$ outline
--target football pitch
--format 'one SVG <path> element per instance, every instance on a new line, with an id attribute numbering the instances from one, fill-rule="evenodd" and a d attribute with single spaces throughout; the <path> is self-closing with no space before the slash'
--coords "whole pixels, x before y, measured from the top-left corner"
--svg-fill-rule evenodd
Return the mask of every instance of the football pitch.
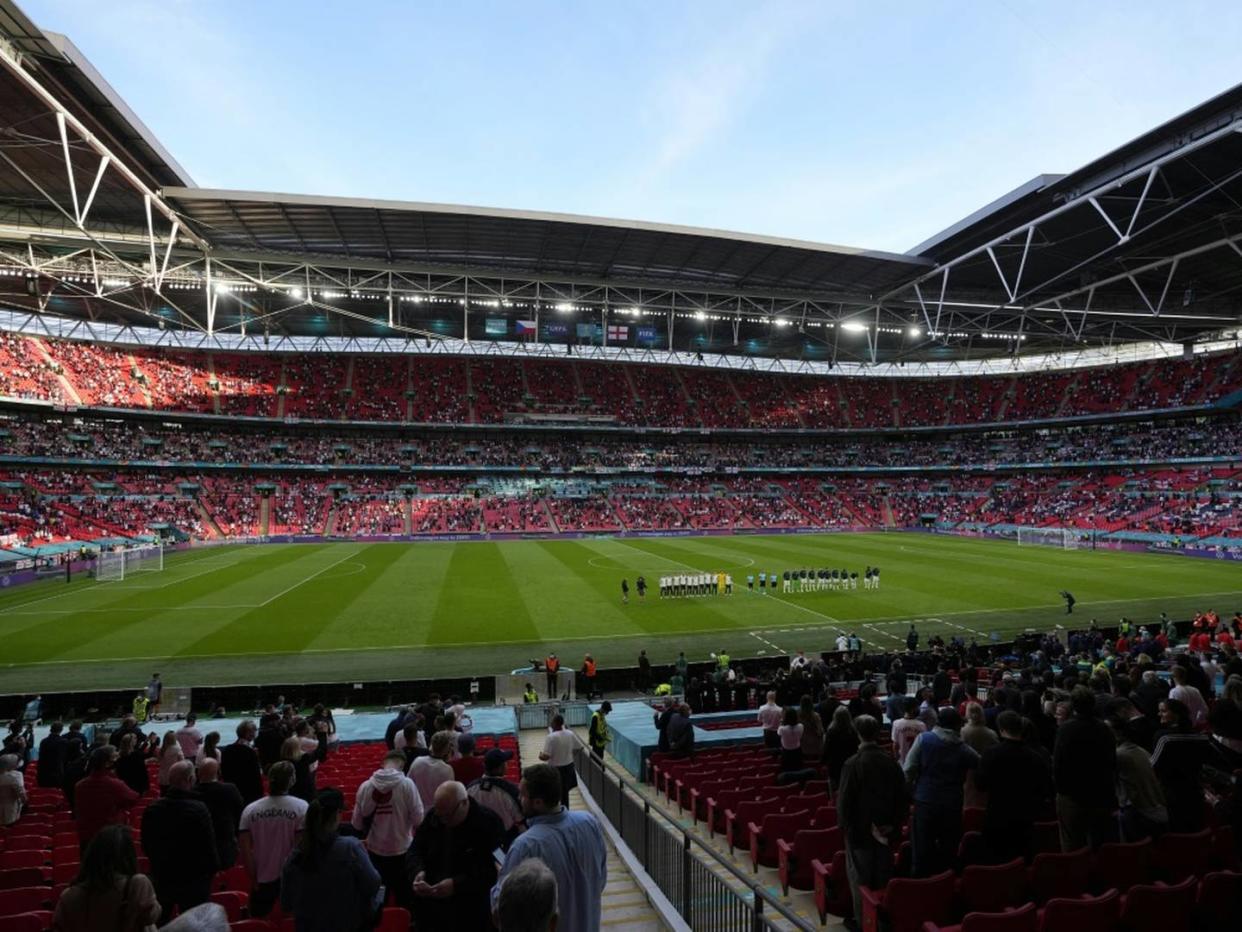
<path id="1" fill-rule="evenodd" d="M 693 662 L 723 648 L 736 659 L 831 648 L 840 630 L 858 633 L 867 649 L 901 648 L 909 622 L 916 621 L 924 643 L 930 634 L 1004 640 L 1025 629 L 1047 630 L 1067 621 L 1113 623 L 1122 613 L 1143 624 L 1165 610 L 1178 619 L 1209 607 L 1227 615 L 1242 607 L 1242 573 L 1235 563 L 1142 553 L 1065 550 L 990 540 L 909 533 L 845 534 L 420 543 L 325 543 L 210 547 L 169 555 L 163 572 L 134 574 L 119 582 L 51 581 L 0 592 L 0 693 L 141 686 L 157 669 L 171 685 L 203 685 L 401 679 L 505 673 L 553 650 L 572 668 L 590 651 L 602 666 L 631 666 L 644 647 L 655 664 L 670 663 L 682 649 Z M 861 574 L 866 564 L 882 566 L 882 588 L 800 593 L 747 592 L 746 575 L 805 567 L 843 568 Z M 732 573 L 733 595 L 660 599 L 658 577 L 692 570 Z M 1058 592 L 1066 588 L 1079 600 L 1069 619 Z M 640 602 L 632 586 L 641 573 L 651 588 Z M 621 578 L 631 581 L 630 604 L 621 604 Z"/>

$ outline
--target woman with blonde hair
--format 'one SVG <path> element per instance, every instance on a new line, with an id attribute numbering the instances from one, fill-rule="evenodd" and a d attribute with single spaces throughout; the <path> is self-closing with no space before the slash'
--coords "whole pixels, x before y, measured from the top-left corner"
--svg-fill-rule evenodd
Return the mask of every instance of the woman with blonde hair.
<path id="1" fill-rule="evenodd" d="M 315 770 L 312 765 L 326 758 L 327 739 L 326 726 L 321 723 L 317 728 L 318 743 L 314 753 L 305 753 L 300 738 L 295 735 L 286 738 L 281 747 L 281 759 L 291 762 L 295 769 L 295 782 L 290 791 L 291 795 L 309 802 L 315 798 L 316 793 Z"/>
<path id="2" fill-rule="evenodd" d="M 158 783 L 161 796 L 166 795 L 169 787 L 169 774 L 174 764 L 185 759 L 180 743 L 177 739 L 175 731 L 169 730 L 165 732 L 159 754 Z"/>

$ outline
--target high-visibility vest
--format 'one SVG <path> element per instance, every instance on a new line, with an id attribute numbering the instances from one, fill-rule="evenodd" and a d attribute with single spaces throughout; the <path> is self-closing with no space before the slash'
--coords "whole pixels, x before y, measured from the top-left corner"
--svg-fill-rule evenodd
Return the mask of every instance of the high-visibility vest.
<path id="1" fill-rule="evenodd" d="M 594 677 L 596 674 L 596 663 L 592 660 L 588 660 L 584 662 L 584 672 L 587 677 Z"/>
<path id="2" fill-rule="evenodd" d="M 559 660 L 554 657 L 549 657 L 546 662 L 546 668 L 548 673 L 556 674 L 559 669 Z"/>

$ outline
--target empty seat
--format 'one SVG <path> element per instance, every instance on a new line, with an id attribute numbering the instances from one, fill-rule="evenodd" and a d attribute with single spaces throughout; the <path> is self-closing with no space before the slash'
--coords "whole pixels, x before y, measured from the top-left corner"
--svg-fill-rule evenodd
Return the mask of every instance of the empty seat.
<path id="1" fill-rule="evenodd" d="M 0 890 L 5 890 L 33 886 L 51 886 L 51 869 L 44 867 L 25 867 L 20 868 L 0 870 Z"/>
<path id="2" fill-rule="evenodd" d="M 790 887 L 801 890 L 811 890 L 814 884 L 811 866 L 813 859 L 829 864 L 837 851 L 842 850 L 842 837 L 840 828 L 804 829 L 796 831 L 791 839 L 782 838 L 777 840 L 778 870 L 783 893 L 787 895 Z"/>
<path id="3" fill-rule="evenodd" d="M 999 912 L 968 912 L 960 925 L 950 926 L 940 926 L 930 922 L 924 922 L 923 932 L 1037 932 L 1039 919 L 1035 903 L 1028 903 L 1020 907 Z"/>
<path id="4" fill-rule="evenodd" d="M 1036 855 L 1030 867 L 1030 887 L 1032 895 L 1036 902 L 1041 904 L 1053 898 L 1079 897 L 1089 891 L 1091 864 L 1090 849 L 1082 848 L 1077 851 L 1059 854 L 1043 853 Z"/>
<path id="5" fill-rule="evenodd" d="M 1175 883 L 1191 876 L 1202 876 L 1209 872 L 1213 855 L 1211 832 L 1207 829 L 1193 833 L 1168 833 L 1160 837 L 1155 844 L 1154 859 L 1157 876 L 1168 882 Z"/>
<path id="6" fill-rule="evenodd" d="M 1111 932 L 1118 927 L 1120 911 L 1120 896 L 1116 890 L 1110 890 L 1098 897 L 1052 898 L 1041 912 L 1040 929 L 1044 932 Z"/>
<path id="7" fill-rule="evenodd" d="M 1152 870 L 1153 844 L 1149 838 L 1138 842 L 1126 843 L 1105 843 L 1097 850 L 1093 884 L 1097 892 L 1112 889 L 1124 890 L 1133 885 L 1146 883 L 1153 879 Z"/>
<path id="8" fill-rule="evenodd" d="M 725 815 L 725 832 L 730 854 L 736 847 L 749 847 L 749 825 L 762 822 L 763 818 L 770 814 L 780 813 L 782 809 L 782 801 L 778 799 L 762 798 L 741 801 L 735 810 L 728 810 Z"/>
<path id="9" fill-rule="evenodd" d="M 38 850 L 21 850 L 0 852 L 0 870 L 6 870 L 31 867 L 41 867 L 50 859 L 50 855 L 40 849 Z"/>
<path id="10" fill-rule="evenodd" d="M 46 909 L 52 905 L 52 888 L 44 886 L 33 886 L 0 891 L 0 916 L 5 916 Z"/>
<path id="11" fill-rule="evenodd" d="M 883 890 L 873 890 L 864 885 L 860 887 L 860 897 L 863 909 L 862 928 L 865 932 L 879 932 L 882 928 L 890 932 L 919 932 L 924 921 L 945 925 L 951 920 L 955 893 L 955 877 L 951 870 L 930 877 L 920 879 L 898 878 L 891 879 Z"/>
<path id="12" fill-rule="evenodd" d="M 826 861 L 816 858 L 812 860 L 811 866 L 813 885 L 813 897 L 822 924 L 829 913 L 843 917 L 853 917 L 854 913 L 853 899 L 848 880 L 844 849 L 834 851 L 831 861 Z"/>
<path id="13" fill-rule="evenodd" d="M 45 910 L 39 910 L 3 917 L 2 924 L 5 932 L 44 932 L 51 927 L 53 912 Z"/>
<path id="14" fill-rule="evenodd" d="M 766 815 L 760 823 L 750 823 L 748 827 L 750 839 L 750 853 L 753 870 L 757 872 L 760 865 L 768 867 L 778 867 L 777 841 L 781 839 L 792 839 L 799 830 L 810 827 L 812 814 L 807 810 L 792 811 Z"/>
<path id="15" fill-rule="evenodd" d="M 381 920 L 376 928 L 376 932 L 408 932 L 411 919 L 409 911 L 401 907 L 385 907 L 382 913 Z"/>
<path id="16" fill-rule="evenodd" d="M 1029 876 L 1023 859 L 1019 858 L 1005 864 L 997 865 L 970 865 L 963 870 L 959 886 L 962 909 L 968 913 L 998 913 L 1008 908 L 1017 907 L 1030 899 L 1028 894 Z"/>
<path id="17" fill-rule="evenodd" d="M 1195 909 L 1196 926 L 1204 932 L 1235 932 L 1242 927 L 1242 873 L 1220 871 L 1209 873 L 1200 881 Z"/>
<path id="18" fill-rule="evenodd" d="M 1152 885 L 1141 884 L 1131 887 L 1122 899 L 1121 918 L 1122 927 L 1130 932 L 1189 932 L 1198 890 L 1198 880 L 1194 877 L 1188 877 L 1177 885 L 1156 884 Z"/>
<path id="19" fill-rule="evenodd" d="M 226 891 L 216 891 L 211 894 L 210 901 L 224 907 L 227 917 L 230 922 L 238 921 L 243 918 L 243 914 L 248 904 L 248 893 L 232 890 Z"/>

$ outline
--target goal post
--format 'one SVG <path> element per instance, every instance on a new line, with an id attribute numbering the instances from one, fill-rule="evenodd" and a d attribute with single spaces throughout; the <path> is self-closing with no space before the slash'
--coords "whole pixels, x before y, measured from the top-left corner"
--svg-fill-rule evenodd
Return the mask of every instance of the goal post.
<path id="1" fill-rule="evenodd" d="M 96 582 L 107 582 L 122 581 L 127 577 L 139 572 L 161 572 L 164 568 L 164 553 L 162 543 L 157 542 L 107 551 L 101 551 L 98 556 L 95 571 Z"/>

